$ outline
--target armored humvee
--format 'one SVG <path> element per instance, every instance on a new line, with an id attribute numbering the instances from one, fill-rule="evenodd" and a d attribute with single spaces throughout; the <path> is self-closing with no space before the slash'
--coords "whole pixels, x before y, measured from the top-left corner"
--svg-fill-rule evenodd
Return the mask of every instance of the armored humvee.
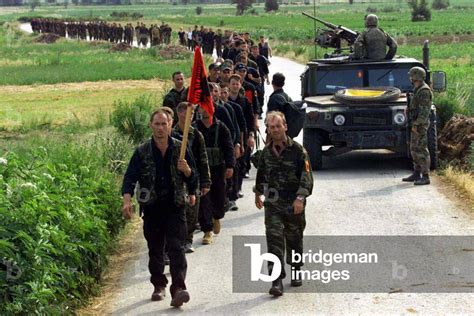
<path id="1" fill-rule="evenodd" d="M 429 53 L 428 42 L 425 42 L 423 50 L 423 63 L 413 58 L 397 57 L 391 60 L 372 61 L 368 60 L 352 60 L 350 56 L 338 53 L 322 59 L 316 59 L 309 62 L 301 77 L 301 92 L 302 98 L 306 104 L 306 115 L 303 130 L 303 144 L 309 154 L 313 170 L 320 170 L 323 166 L 323 156 L 330 158 L 335 155 L 358 149 L 389 149 L 410 158 L 409 142 L 410 130 L 407 115 L 407 106 L 410 101 L 410 93 L 413 88 L 408 76 L 408 70 L 416 65 L 426 70 L 427 74 L 426 82 L 432 85 L 434 91 L 441 91 L 445 90 L 446 80 L 444 72 L 429 72 Z M 383 98 L 378 94 L 374 97 L 369 94 L 365 97 L 352 98 L 349 94 L 345 99 L 335 98 L 335 94 L 352 89 L 362 89 L 386 90 L 387 93 L 392 88 L 400 88 L 401 94 L 395 98 Z M 430 118 L 431 123 L 428 132 L 428 140 L 431 159 L 431 168 L 436 169 L 438 161 L 437 152 L 436 108 L 433 103 Z"/>

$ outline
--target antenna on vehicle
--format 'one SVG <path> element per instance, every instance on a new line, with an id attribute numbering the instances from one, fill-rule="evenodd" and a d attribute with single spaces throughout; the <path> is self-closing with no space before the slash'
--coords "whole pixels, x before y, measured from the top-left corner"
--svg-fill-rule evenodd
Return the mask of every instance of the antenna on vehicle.
<path id="1" fill-rule="evenodd" d="M 314 28 L 313 26 L 314 32 L 314 37 L 315 39 L 317 35 L 316 24 L 316 20 L 313 20 Z M 314 44 L 314 58 L 317 59 L 317 45 L 315 41 Z M 316 16 L 316 0 L 313 0 L 313 15 Z"/>

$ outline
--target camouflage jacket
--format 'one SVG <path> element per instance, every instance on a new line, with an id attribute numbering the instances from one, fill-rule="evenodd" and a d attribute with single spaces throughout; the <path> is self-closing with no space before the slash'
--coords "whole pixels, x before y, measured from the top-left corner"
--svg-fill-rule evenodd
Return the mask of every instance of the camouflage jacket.
<path id="1" fill-rule="evenodd" d="M 211 182 L 210 173 L 207 154 L 206 150 L 206 146 L 204 138 L 201 132 L 194 128 L 195 127 L 190 126 L 188 137 L 188 146 L 193 156 L 198 174 L 200 188 L 210 188 Z M 172 137 L 177 139 L 182 140 L 183 135 L 181 130 L 177 124 L 173 129 L 172 133 Z"/>
<path id="2" fill-rule="evenodd" d="M 266 202 L 278 204 L 278 200 L 284 200 L 291 201 L 300 195 L 306 197 L 312 194 L 313 184 L 313 180 L 309 158 L 308 154 L 302 145 L 287 137 L 286 146 L 278 158 L 272 149 L 273 141 L 266 145 L 262 151 L 258 164 L 256 182 L 254 192 L 259 195 L 265 195 Z"/>
<path id="3" fill-rule="evenodd" d="M 377 60 L 392 59 L 395 55 L 398 46 L 395 40 L 381 29 L 376 27 L 369 27 L 359 35 L 354 44 L 354 57 L 357 59 L 361 59 L 363 58 Z M 386 51 L 386 46 L 390 47 L 387 53 Z"/>
<path id="4" fill-rule="evenodd" d="M 141 206 L 152 205 L 157 202 L 157 193 L 155 188 L 156 178 L 156 167 L 153 155 L 153 138 L 140 145 L 135 151 L 132 157 L 124 177 L 122 189 L 122 195 L 126 193 L 133 195 L 137 181 L 138 182 L 137 193 L 137 200 Z M 182 142 L 169 136 L 169 148 L 171 151 L 171 162 L 170 164 L 171 182 L 168 186 L 172 189 L 175 206 L 182 207 L 186 204 L 187 194 L 195 194 L 197 181 L 195 167 L 191 154 L 188 149 L 186 155 L 186 159 L 192 170 L 192 174 L 188 179 L 177 169 L 177 165 L 181 143 Z"/>
<path id="5" fill-rule="evenodd" d="M 409 113 L 409 118 L 411 126 L 419 126 L 428 127 L 430 123 L 429 119 L 430 115 L 433 94 L 429 86 L 425 83 L 419 87 L 414 89 L 413 95 L 410 102 L 408 109 Z"/>

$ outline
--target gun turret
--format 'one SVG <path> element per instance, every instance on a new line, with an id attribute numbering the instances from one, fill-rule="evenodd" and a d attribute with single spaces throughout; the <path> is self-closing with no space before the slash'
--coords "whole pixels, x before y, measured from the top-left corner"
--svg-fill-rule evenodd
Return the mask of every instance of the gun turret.
<path id="1" fill-rule="evenodd" d="M 324 48 L 335 48 L 335 54 L 340 54 L 344 50 L 349 50 L 351 53 L 353 50 L 353 46 L 359 34 L 358 32 L 350 29 L 341 25 L 338 26 L 336 25 L 318 18 L 304 12 L 302 14 L 324 25 L 328 29 L 324 29 L 316 36 L 315 41 L 316 44 Z M 341 40 L 345 40 L 347 42 L 348 48 L 341 48 Z"/>

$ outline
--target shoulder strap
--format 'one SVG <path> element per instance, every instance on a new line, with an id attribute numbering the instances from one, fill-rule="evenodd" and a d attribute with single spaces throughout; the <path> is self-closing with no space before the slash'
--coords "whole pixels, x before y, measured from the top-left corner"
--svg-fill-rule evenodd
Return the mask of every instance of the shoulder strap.
<path id="1" fill-rule="evenodd" d="M 217 120 L 216 122 L 216 127 L 215 136 L 214 147 L 218 147 L 219 143 L 218 141 L 219 133 L 219 129 L 220 127 Z"/>

